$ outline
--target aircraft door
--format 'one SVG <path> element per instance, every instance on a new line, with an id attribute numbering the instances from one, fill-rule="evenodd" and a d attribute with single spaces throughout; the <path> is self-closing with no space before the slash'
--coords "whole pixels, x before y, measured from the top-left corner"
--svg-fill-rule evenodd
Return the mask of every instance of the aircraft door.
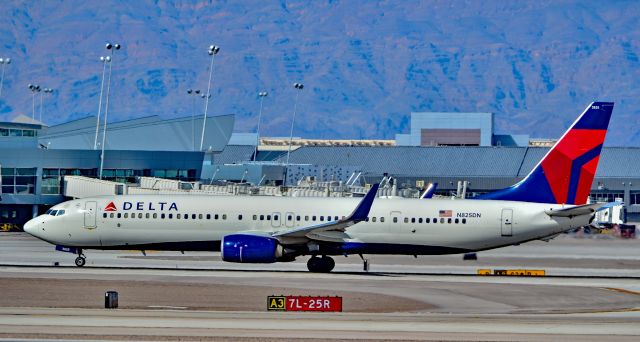
<path id="1" fill-rule="evenodd" d="M 285 223 L 286 227 L 294 227 L 295 223 L 295 217 L 294 213 L 290 212 L 287 212 L 285 215 Z"/>
<path id="2" fill-rule="evenodd" d="M 501 228 L 501 235 L 507 237 L 514 235 L 513 234 L 513 228 L 512 230 L 513 222 L 513 210 L 511 209 L 502 209 Z"/>
<path id="3" fill-rule="evenodd" d="M 279 212 L 275 212 L 277 213 L 272 213 L 271 218 L 271 223 L 272 227 L 276 227 L 276 228 L 281 226 L 281 216 Z"/>
<path id="4" fill-rule="evenodd" d="M 96 220 L 97 210 L 97 202 L 93 201 L 87 201 L 86 203 L 85 201 L 84 222 L 84 228 L 89 229 L 93 229 L 97 228 Z"/>

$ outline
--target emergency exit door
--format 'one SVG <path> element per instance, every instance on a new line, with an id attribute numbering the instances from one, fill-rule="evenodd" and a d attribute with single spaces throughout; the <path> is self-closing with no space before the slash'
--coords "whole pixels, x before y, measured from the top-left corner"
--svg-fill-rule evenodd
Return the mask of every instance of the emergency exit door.
<path id="1" fill-rule="evenodd" d="M 87 201 L 86 203 L 85 201 L 84 222 L 84 227 L 87 229 L 94 229 L 97 227 L 96 222 L 97 202 L 93 201 Z"/>
<path id="2" fill-rule="evenodd" d="M 511 209 L 504 209 L 502 210 L 501 229 L 501 235 L 504 236 L 512 236 L 513 230 L 512 231 L 513 221 L 513 210 Z"/>

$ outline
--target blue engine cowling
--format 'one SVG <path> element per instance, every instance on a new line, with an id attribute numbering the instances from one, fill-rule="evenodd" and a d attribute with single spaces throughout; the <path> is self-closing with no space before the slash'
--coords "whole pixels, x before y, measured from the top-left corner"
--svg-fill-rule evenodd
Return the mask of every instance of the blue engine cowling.
<path id="1" fill-rule="evenodd" d="M 247 234 L 233 234 L 223 237 L 221 244 L 221 256 L 223 261 L 241 263 L 274 263 L 282 254 L 282 248 L 277 239 L 271 237 Z"/>

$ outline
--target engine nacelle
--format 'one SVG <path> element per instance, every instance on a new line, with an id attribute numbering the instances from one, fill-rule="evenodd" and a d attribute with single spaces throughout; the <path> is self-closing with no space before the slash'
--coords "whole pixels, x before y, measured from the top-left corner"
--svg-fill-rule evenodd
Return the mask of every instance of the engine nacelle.
<path id="1" fill-rule="evenodd" d="M 283 249 L 278 240 L 271 237 L 248 234 L 232 234 L 223 237 L 221 244 L 221 256 L 223 261 L 241 263 L 275 263 L 282 255 Z"/>

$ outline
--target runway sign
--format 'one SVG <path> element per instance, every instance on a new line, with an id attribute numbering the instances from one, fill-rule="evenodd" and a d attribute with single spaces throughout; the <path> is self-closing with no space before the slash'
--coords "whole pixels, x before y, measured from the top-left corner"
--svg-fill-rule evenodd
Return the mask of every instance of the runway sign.
<path id="1" fill-rule="evenodd" d="M 508 276 L 545 276 L 545 270 L 540 270 L 518 269 L 496 270 L 486 269 L 477 269 L 477 275 L 485 275 Z"/>
<path id="2" fill-rule="evenodd" d="M 268 296 L 267 301 L 267 309 L 270 311 L 301 311 L 324 312 L 342 312 L 342 297 L 320 296 Z"/>

